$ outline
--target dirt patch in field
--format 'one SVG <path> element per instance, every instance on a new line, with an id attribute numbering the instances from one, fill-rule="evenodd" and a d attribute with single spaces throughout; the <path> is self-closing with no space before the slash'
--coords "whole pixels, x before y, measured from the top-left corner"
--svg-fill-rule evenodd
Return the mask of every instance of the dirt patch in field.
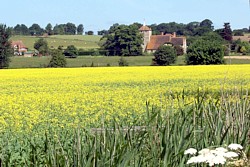
<path id="1" fill-rule="evenodd" d="M 250 60 L 250 56 L 224 56 L 225 59 L 245 59 Z"/>

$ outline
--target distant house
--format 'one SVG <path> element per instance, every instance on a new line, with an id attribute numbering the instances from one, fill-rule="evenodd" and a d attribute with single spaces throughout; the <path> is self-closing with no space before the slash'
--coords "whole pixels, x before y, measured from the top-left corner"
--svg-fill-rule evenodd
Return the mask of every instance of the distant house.
<path id="1" fill-rule="evenodd" d="M 144 41 L 142 47 L 143 47 L 143 51 L 150 52 L 154 52 L 162 45 L 167 45 L 180 46 L 183 48 L 183 52 L 186 53 L 187 48 L 186 37 L 182 36 L 178 37 L 177 38 L 176 33 L 170 34 L 163 34 L 163 33 L 160 35 L 152 35 L 152 30 L 148 26 L 144 25 L 138 30 L 143 34 L 143 39 Z"/>
<path id="2" fill-rule="evenodd" d="M 250 36 L 245 35 L 243 36 L 233 36 L 233 41 L 239 40 L 243 41 L 248 42 L 250 43 Z"/>
<path id="3" fill-rule="evenodd" d="M 24 55 L 28 50 L 28 48 L 24 45 L 22 41 L 12 41 L 11 45 L 12 45 L 13 50 L 14 48 L 14 55 L 19 55 L 17 56 Z"/>

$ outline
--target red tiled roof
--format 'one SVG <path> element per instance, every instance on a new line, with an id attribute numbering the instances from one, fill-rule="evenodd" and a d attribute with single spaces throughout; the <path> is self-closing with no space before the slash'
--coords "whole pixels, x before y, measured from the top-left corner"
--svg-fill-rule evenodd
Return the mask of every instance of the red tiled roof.
<path id="1" fill-rule="evenodd" d="M 13 48 L 15 45 L 19 47 L 20 48 L 27 48 L 23 43 L 22 41 L 12 41 L 11 44 Z"/>
<path id="2" fill-rule="evenodd" d="M 170 42 L 171 38 L 171 36 L 169 35 L 152 35 L 150 39 L 150 41 L 147 46 L 147 50 L 155 50 L 159 48 L 160 46 Z"/>
<path id="3" fill-rule="evenodd" d="M 147 26 L 143 26 L 138 30 L 141 31 L 152 31 L 150 30 L 152 29 Z"/>
<path id="4" fill-rule="evenodd" d="M 185 38 L 181 37 L 173 37 L 175 38 L 171 38 L 171 43 L 174 45 L 183 45 L 184 41 L 183 39 Z"/>
<path id="5" fill-rule="evenodd" d="M 184 38 L 186 37 L 173 37 L 173 35 L 171 34 L 166 34 L 164 35 L 152 35 L 146 49 L 149 50 L 157 50 L 160 46 L 165 44 L 168 43 L 172 43 L 174 45 L 183 45 L 184 41 Z"/>

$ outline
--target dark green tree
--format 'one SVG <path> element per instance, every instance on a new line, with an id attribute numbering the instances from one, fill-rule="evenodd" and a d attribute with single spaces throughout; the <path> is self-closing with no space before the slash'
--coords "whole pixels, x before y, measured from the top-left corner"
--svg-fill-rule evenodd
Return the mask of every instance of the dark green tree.
<path id="1" fill-rule="evenodd" d="M 65 34 L 68 35 L 75 35 L 76 33 L 76 28 L 75 24 L 71 23 L 67 23 L 64 28 L 65 30 Z"/>
<path id="2" fill-rule="evenodd" d="M 78 56 L 78 52 L 77 48 L 73 45 L 71 45 L 67 47 L 63 54 L 66 56 L 64 57 L 75 58 Z"/>
<path id="3" fill-rule="evenodd" d="M 11 32 L 10 28 L 7 28 L 6 25 L 0 24 L 0 69 L 6 68 L 9 67 L 10 58 L 12 55 L 11 43 L 9 41 L 10 35 L 11 37 Z"/>
<path id="4" fill-rule="evenodd" d="M 29 26 L 30 35 L 33 35 L 31 36 L 36 35 L 43 35 L 44 31 L 39 25 L 35 23 L 36 24 L 33 24 L 30 28 Z"/>
<path id="5" fill-rule="evenodd" d="M 63 24 L 56 25 L 58 24 L 56 24 L 53 29 L 54 35 L 64 35 L 65 33 L 65 27 L 64 29 L 65 25 Z"/>
<path id="6" fill-rule="evenodd" d="M 77 27 L 77 34 L 79 35 L 83 35 L 83 33 L 84 29 L 83 24 L 79 24 Z"/>
<path id="7" fill-rule="evenodd" d="M 137 26 L 133 25 L 128 26 L 126 25 L 120 25 L 116 27 L 110 27 L 113 29 L 109 30 L 109 34 L 104 36 L 103 37 L 101 40 L 104 40 L 103 46 L 102 44 L 103 49 L 108 51 L 108 55 L 112 55 L 112 56 L 116 55 L 123 56 L 133 56 L 142 55 L 142 47 L 141 45 L 143 41 L 142 38 L 142 36 L 137 28 Z"/>
<path id="8" fill-rule="evenodd" d="M 108 34 L 108 30 L 102 30 L 100 31 L 99 32 L 98 30 L 97 35 L 102 35 L 100 36 L 107 35 Z"/>
<path id="9" fill-rule="evenodd" d="M 86 34 L 87 35 L 94 35 L 94 32 L 90 30 L 91 31 L 87 31 Z"/>
<path id="10" fill-rule="evenodd" d="M 34 44 L 34 50 L 35 48 L 38 52 L 39 50 L 39 54 L 44 55 L 48 55 L 49 54 L 49 50 L 47 41 L 43 38 L 41 38 L 37 40 Z"/>
<path id="11" fill-rule="evenodd" d="M 200 39 L 199 39 L 193 43 L 188 47 L 186 57 L 186 63 L 189 65 L 199 65 L 216 64 L 220 64 L 224 63 L 224 50 L 225 50 L 222 44 L 216 41 Z"/>
<path id="12" fill-rule="evenodd" d="M 17 24 L 13 29 L 14 35 L 22 35 L 21 28 L 20 24 Z"/>
<path id="13" fill-rule="evenodd" d="M 161 46 L 155 51 L 154 55 L 153 64 L 163 66 L 172 64 L 176 62 L 177 56 L 176 50 L 171 46 L 161 45 L 163 46 Z"/>
<path id="14" fill-rule="evenodd" d="M 212 27 L 213 23 L 211 20 L 207 19 L 203 20 L 200 24 L 200 27 L 204 27 L 210 29 L 212 32 L 214 28 L 213 25 Z"/>
<path id="15" fill-rule="evenodd" d="M 53 35 L 53 28 L 51 23 L 50 24 L 49 22 L 45 28 L 47 34 L 48 32 L 48 35 Z"/>
<path id="16" fill-rule="evenodd" d="M 26 25 L 22 24 L 21 25 L 17 24 L 13 29 L 14 36 L 15 35 L 30 35 L 28 27 Z"/>
<path id="17" fill-rule="evenodd" d="M 52 56 L 50 61 L 48 65 L 48 67 L 66 67 L 67 62 L 65 57 L 62 52 L 63 51 L 56 49 L 58 50 L 53 50 L 51 54 L 51 56 Z"/>

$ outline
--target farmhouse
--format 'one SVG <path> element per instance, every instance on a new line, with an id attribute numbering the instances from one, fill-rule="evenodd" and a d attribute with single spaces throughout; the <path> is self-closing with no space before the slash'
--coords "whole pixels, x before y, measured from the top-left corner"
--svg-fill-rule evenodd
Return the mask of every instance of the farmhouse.
<path id="1" fill-rule="evenodd" d="M 12 41 L 11 45 L 14 50 L 14 55 L 24 55 L 28 50 L 28 48 L 24 45 L 22 41 Z"/>
<path id="2" fill-rule="evenodd" d="M 180 46 L 183 48 L 183 52 L 186 53 L 187 47 L 186 41 L 186 37 L 183 36 L 179 37 L 176 36 L 176 33 L 170 34 L 163 34 L 163 33 L 160 35 L 152 35 L 152 31 L 151 28 L 150 28 L 144 24 L 139 30 L 143 35 L 143 39 L 144 41 L 142 47 L 143 47 L 143 51 L 148 52 L 154 52 L 162 45 L 170 45 L 170 44 L 174 46 Z"/>

